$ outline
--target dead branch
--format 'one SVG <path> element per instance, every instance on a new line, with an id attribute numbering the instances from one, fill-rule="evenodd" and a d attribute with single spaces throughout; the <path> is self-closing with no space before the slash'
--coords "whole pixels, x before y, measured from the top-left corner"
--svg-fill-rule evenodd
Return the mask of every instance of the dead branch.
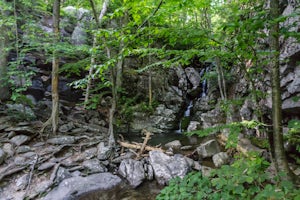
<path id="1" fill-rule="evenodd" d="M 25 193 L 25 197 L 26 196 L 30 188 L 30 186 L 32 179 L 33 174 L 36 163 L 37 164 L 39 156 L 40 155 L 36 154 L 35 159 L 31 167 L 31 168 L 28 181 Z"/>
<path id="2" fill-rule="evenodd" d="M 123 147 L 133 149 L 140 149 L 142 148 L 142 144 L 132 144 L 125 142 L 118 141 L 119 144 Z M 164 152 L 164 150 L 160 148 L 149 146 L 145 146 L 145 148 L 144 149 L 148 151 L 159 151 Z"/>
<path id="3" fill-rule="evenodd" d="M 154 135 L 152 133 L 144 129 L 143 131 L 145 134 L 146 135 L 144 139 L 143 143 L 137 156 L 138 159 L 143 153 L 149 139 L 151 139 L 151 137 L 149 136 Z"/>

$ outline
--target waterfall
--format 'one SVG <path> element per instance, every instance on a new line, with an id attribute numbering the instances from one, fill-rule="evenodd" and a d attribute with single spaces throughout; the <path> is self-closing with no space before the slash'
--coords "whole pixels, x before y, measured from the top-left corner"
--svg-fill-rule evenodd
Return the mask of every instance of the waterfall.
<path id="1" fill-rule="evenodd" d="M 184 117 L 190 117 L 191 109 L 193 106 L 193 102 L 191 101 L 190 100 L 189 104 L 184 113 Z"/>
<path id="2" fill-rule="evenodd" d="M 193 102 L 194 101 L 190 100 L 187 107 L 186 108 L 185 112 L 184 110 L 184 115 L 182 119 L 179 122 L 179 127 L 177 131 L 176 129 L 176 133 L 182 133 L 182 130 L 187 128 L 187 126 L 190 120 L 191 110 L 193 106 Z"/>
<path id="3" fill-rule="evenodd" d="M 200 97 L 200 98 L 202 97 L 206 97 L 207 95 L 207 89 L 208 91 L 207 84 L 207 80 L 208 79 L 204 78 L 201 83 L 201 87 L 202 91 Z M 201 69 L 200 74 L 201 80 L 204 76 L 206 72 L 207 73 L 209 71 L 209 67 L 204 67 L 206 68 Z"/>

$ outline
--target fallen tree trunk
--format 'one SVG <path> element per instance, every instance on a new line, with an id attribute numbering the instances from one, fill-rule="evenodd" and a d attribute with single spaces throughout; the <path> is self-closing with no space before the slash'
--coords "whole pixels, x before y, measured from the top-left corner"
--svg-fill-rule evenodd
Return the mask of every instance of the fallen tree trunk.
<path id="1" fill-rule="evenodd" d="M 118 141 L 119 144 L 123 147 L 129 148 L 132 149 L 137 149 L 141 150 L 143 146 L 142 144 L 131 144 L 126 142 Z M 164 150 L 160 148 L 149 146 L 145 146 L 145 148 L 144 149 L 148 151 L 159 151 L 164 152 Z"/>

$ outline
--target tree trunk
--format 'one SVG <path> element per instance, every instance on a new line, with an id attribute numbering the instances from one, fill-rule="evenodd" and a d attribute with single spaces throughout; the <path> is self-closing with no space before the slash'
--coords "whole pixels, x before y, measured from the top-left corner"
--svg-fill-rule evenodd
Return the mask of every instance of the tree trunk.
<path id="1" fill-rule="evenodd" d="M 59 59 L 58 54 L 56 49 L 55 47 L 53 51 L 52 64 L 52 80 L 51 84 L 52 90 L 52 110 L 50 118 L 44 123 L 40 131 L 41 134 L 48 125 L 52 125 L 52 130 L 53 134 L 56 134 L 58 129 L 59 115 L 59 96 L 58 92 L 59 72 Z M 59 26 L 60 18 L 60 0 L 55 0 L 53 4 L 53 46 L 54 46 L 59 42 L 60 36 Z"/>
<path id="2" fill-rule="evenodd" d="M 118 89 L 121 87 L 122 83 L 122 78 L 123 62 L 123 58 L 122 58 L 120 59 L 119 59 L 116 65 L 111 68 L 111 73 L 112 91 L 112 103 L 109 115 L 109 147 L 111 147 L 115 146 L 114 129 L 114 115 L 116 110 L 118 99 Z M 124 47 L 123 46 L 123 44 L 121 42 L 120 48 Z M 107 47 L 107 51 L 110 52 L 108 48 Z M 108 53 L 109 57 L 110 59 L 110 53 Z"/>
<path id="3" fill-rule="evenodd" d="M 283 144 L 282 121 L 282 108 L 280 82 L 280 72 L 279 65 L 280 67 L 279 58 L 280 51 L 279 42 L 279 23 L 274 20 L 279 17 L 279 0 L 270 0 L 270 15 L 273 23 L 270 29 L 270 51 L 271 49 L 270 58 L 271 77 L 272 83 L 271 82 L 272 95 L 272 112 L 273 132 L 274 158 L 275 163 L 276 167 L 278 173 L 282 172 L 286 173 L 287 177 L 282 177 L 283 179 L 287 179 L 292 180 L 292 174 L 289 168 L 284 150 Z"/>
<path id="4" fill-rule="evenodd" d="M 92 49 L 93 49 L 91 57 L 91 63 L 89 71 L 87 87 L 86 88 L 84 104 L 84 107 L 85 109 L 88 102 L 90 94 L 90 90 L 92 83 L 92 77 L 96 63 L 96 52 L 93 50 L 96 48 L 97 44 L 97 37 L 96 33 L 94 33 L 93 38 L 93 45 Z M 101 27 L 102 21 L 105 14 L 107 10 L 109 4 L 109 0 L 105 0 L 103 3 L 102 8 L 98 19 L 97 14 L 95 4 L 93 0 L 90 0 L 91 8 L 92 6 L 93 13 L 96 23 L 96 25 L 97 29 Z"/>
<path id="5" fill-rule="evenodd" d="M 58 128 L 59 112 L 59 96 L 58 92 L 59 72 L 58 74 L 59 68 L 59 60 L 56 49 L 55 51 L 54 49 L 53 54 L 52 77 L 52 126 L 53 134 L 56 134 Z M 54 1 L 53 10 L 53 30 L 54 34 L 53 45 L 57 44 L 59 42 L 60 34 L 59 28 L 60 16 L 60 0 L 56 0 Z"/>
<path id="6" fill-rule="evenodd" d="M 8 54 L 7 50 L 8 44 L 8 31 L 7 27 L 3 24 L 1 24 L 0 27 L 0 95 L 0 101 L 2 100 L 6 100 L 9 96 L 9 90 L 7 80 L 7 58 Z M 8 17 L 4 10 L 1 10 L 1 12 L 2 16 L 7 17 Z"/>

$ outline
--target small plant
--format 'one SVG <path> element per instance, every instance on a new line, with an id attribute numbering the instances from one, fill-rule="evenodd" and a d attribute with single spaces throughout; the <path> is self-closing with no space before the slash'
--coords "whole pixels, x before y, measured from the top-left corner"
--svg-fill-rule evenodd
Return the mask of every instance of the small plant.
<path id="1" fill-rule="evenodd" d="M 237 157 L 237 159 L 231 166 L 225 165 L 218 169 L 212 170 L 212 171 L 209 177 L 205 177 L 199 172 L 193 172 L 189 174 L 182 179 L 178 178 L 172 179 L 167 187 L 164 188 L 156 198 L 158 200 L 200 200 L 205 199 L 209 200 L 230 199 L 248 199 L 250 200 L 255 199 L 259 200 L 268 199 L 299 199 L 300 195 L 300 191 L 295 188 L 292 183 L 287 181 L 281 182 L 277 185 L 271 183 L 269 175 L 265 173 L 265 169 L 269 166 L 269 163 L 254 153 L 246 157 Z"/>

